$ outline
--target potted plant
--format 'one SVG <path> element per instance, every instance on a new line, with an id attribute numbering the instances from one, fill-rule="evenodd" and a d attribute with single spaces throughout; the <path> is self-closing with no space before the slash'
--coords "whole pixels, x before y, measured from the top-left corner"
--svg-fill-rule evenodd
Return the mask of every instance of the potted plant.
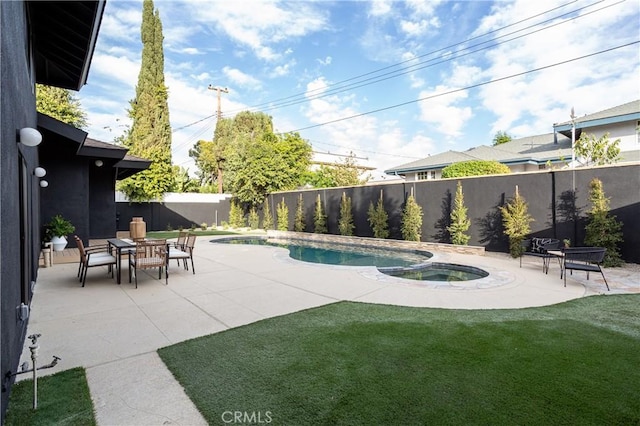
<path id="1" fill-rule="evenodd" d="M 569 239 L 563 239 L 564 248 L 569 248 L 570 246 L 571 240 Z"/>
<path id="2" fill-rule="evenodd" d="M 51 241 L 54 251 L 63 251 L 67 244 L 66 236 L 75 231 L 75 226 L 61 215 L 59 214 L 54 216 L 46 226 L 46 236 L 49 241 Z"/>

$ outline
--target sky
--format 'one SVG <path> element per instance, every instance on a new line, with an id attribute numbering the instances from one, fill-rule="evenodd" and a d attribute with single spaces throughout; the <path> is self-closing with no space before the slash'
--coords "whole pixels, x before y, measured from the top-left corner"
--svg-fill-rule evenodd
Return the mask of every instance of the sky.
<path id="1" fill-rule="evenodd" d="M 572 106 L 579 117 L 640 98 L 640 0 L 614 0 L 416 1 L 274 1 L 240 0 L 189 1 L 155 0 L 164 33 L 165 79 L 169 94 L 173 163 L 195 173 L 196 167 L 187 152 L 200 140 L 212 140 L 217 116 L 218 92 L 209 87 L 228 90 L 219 94 L 222 117 L 232 117 L 240 111 L 261 111 L 271 115 L 276 132 L 297 132 L 312 145 L 317 160 L 335 162 L 353 154 L 359 163 L 376 169 L 371 175 L 378 180 L 384 170 L 449 150 L 461 151 L 480 145 L 489 145 L 498 130 L 517 138 L 553 132 L 553 123 L 569 121 Z M 107 0 L 87 83 L 77 95 L 87 115 L 89 137 L 110 143 L 131 123 L 126 112 L 135 93 L 141 60 L 140 28 L 142 13 L 142 1 Z"/>

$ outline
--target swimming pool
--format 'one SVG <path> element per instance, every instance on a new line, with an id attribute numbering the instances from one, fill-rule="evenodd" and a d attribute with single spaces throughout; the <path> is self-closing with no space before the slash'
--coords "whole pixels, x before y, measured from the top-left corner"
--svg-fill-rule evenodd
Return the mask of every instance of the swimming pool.
<path id="1" fill-rule="evenodd" d="M 392 250 L 368 246 L 313 242 L 299 239 L 283 240 L 270 239 L 262 237 L 231 237 L 211 240 L 215 243 L 259 245 L 265 245 L 285 248 L 289 250 L 290 257 L 297 260 L 312 263 L 347 266 L 375 266 L 379 268 L 392 267 L 407 267 L 425 263 L 432 257 L 432 252 L 416 250 Z"/>

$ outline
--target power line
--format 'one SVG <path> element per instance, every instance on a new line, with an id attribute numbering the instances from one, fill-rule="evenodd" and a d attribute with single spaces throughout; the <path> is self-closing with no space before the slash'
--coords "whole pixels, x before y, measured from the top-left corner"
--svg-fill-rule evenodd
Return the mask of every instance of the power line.
<path id="1" fill-rule="evenodd" d="M 338 93 L 372 84 L 425 68 L 417 66 L 437 60 L 438 58 L 429 59 L 397 70 L 379 74 L 380 72 L 391 69 L 427 56 L 449 51 L 453 48 L 514 26 L 564 7 L 575 2 L 573 1 L 568 3 L 485 33 L 415 57 L 410 59 L 353 77 L 329 85 L 325 87 L 303 92 L 282 98 L 248 107 L 248 109 L 256 109 L 267 106 L 261 110 L 266 111 L 294 105 Z M 510 33 L 502 35 L 493 40 L 497 40 L 555 20 L 588 8 L 605 0 L 599 0 L 590 4 L 553 17 Z M 491 39 L 483 42 L 470 46 L 458 52 L 458 56 L 450 57 L 435 64 L 447 62 L 462 56 L 460 52 L 491 42 Z M 526 34 L 519 37 L 522 37 L 545 30 L 559 24 L 555 24 Z M 474 53 L 515 39 L 515 38 L 480 49 L 471 52 L 466 54 Z M 560 22 L 560 24 L 585 16 L 592 12 Z M 361 78 L 375 74 L 379 75 L 363 79 Z M 347 85 L 343 84 L 355 80 L 360 80 Z M 233 109 L 230 113 L 237 112 Z M 392 76 L 387 78 L 384 76 Z"/>
<path id="2" fill-rule="evenodd" d="M 408 105 L 466 90 L 468 90 L 490 84 L 532 73 L 557 66 L 577 61 L 583 59 L 612 51 L 640 43 L 640 40 L 633 42 L 578 57 L 553 64 L 495 79 L 476 84 L 462 88 L 455 89 L 448 91 L 401 103 L 341 118 L 289 131 L 290 132 L 297 132 L 330 124 L 364 116 Z"/>
<path id="3" fill-rule="evenodd" d="M 413 159 L 419 159 L 423 157 L 420 157 L 411 156 L 396 154 L 384 153 L 376 151 L 363 149 L 358 148 L 358 151 L 376 155 L 379 155 L 393 157 Z M 333 146 L 344 149 L 350 149 L 341 145 L 328 143 L 315 140 L 311 140 L 307 140 L 313 144 L 319 144 L 329 146 Z"/>
<path id="4" fill-rule="evenodd" d="M 453 48 L 528 21 L 565 7 L 578 1 L 575 0 L 485 33 L 418 56 L 407 60 L 337 82 L 326 87 L 300 93 L 248 107 L 245 109 L 255 109 L 265 105 L 269 105 L 264 111 L 272 110 L 302 103 L 350 90 L 377 83 L 429 67 L 444 63 L 520 38 L 543 31 L 616 5 L 626 0 L 621 0 L 617 2 L 595 10 L 525 34 L 471 51 L 468 50 L 492 42 L 491 39 L 468 47 L 457 52 L 455 56 L 451 56 L 429 65 L 424 65 L 439 59 L 435 58 L 424 61 L 393 71 L 382 74 L 379 73 L 436 53 L 445 52 Z M 537 23 L 500 36 L 493 40 L 497 40 L 549 22 L 586 9 L 604 1 L 599 0 L 593 3 L 572 10 Z M 216 114 L 214 114 L 190 124 L 180 127 L 174 131 L 180 130 L 212 117 Z M 345 86 L 344 83 L 355 80 L 360 80 Z M 378 76 L 361 79 L 374 74 Z M 230 114 L 241 110 L 230 110 Z M 316 95 L 307 96 L 315 92 L 320 92 Z M 469 52 L 463 54 L 465 50 Z"/>

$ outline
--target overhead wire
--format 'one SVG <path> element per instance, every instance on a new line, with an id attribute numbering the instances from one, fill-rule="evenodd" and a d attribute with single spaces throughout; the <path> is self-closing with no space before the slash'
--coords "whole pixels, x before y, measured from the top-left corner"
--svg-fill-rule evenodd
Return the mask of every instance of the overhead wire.
<path id="1" fill-rule="evenodd" d="M 479 39 L 538 17 L 562 8 L 574 3 L 579 0 L 574 0 L 521 20 L 470 38 L 436 50 L 428 52 L 406 60 L 371 71 L 330 84 L 326 87 L 331 87 L 340 86 L 345 83 L 385 71 L 433 54 L 446 51 L 474 40 Z M 310 93 L 319 92 L 324 92 L 324 88 L 319 88 L 295 94 L 282 98 L 258 104 L 248 107 L 250 109 L 260 108 L 268 105 L 270 110 L 273 104 L 293 98 L 301 97 L 306 98 Z M 604 1 L 605 0 L 599 0 L 585 7 L 585 8 Z M 564 14 L 573 13 L 582 9 L 582 7 Z M 231 113 L 236 112 L 234 109 L 228 112 Z M 553 20 L 559 17 L 554 17 Z M 540 23 L 534 25 L 540 25 Z"/>
<path id="2" fill-rule="evenodd" d="M 372 71 L 320 88 L 248 107 L 252 109 L 265 105 L 272 105 L 264 110 L 271 110 L 311 101 L 319 98 L 373 84 L 456 59 L 551 28 L 600 11 L 606 8 L 614 6 L 626 0 L 621 0 L 603 7 L 544 27 L 510 39 L 501 41 L 479 49 L 462 53 L 468 50 L 491 42 L 547 23 L 581 11 L 603 2 L 605 0 L 600 0 L 503 35 L 496 38 L 472 45 L 458 51 L 455 56 L 451 55 L 435 63 L 427 64 L 440 58 L 435 58 L 382 74 L 379 73 L 436 53 L 448 51 L 452 48 L 506 29 L 565 7 L 578 1 L 575 0 L 510 24 L 437 50 L 433 51 Z M 395 108 L 450 93 L 475 87 L 508 78 L 515 77 L 524 73 L 514 75 L 447 92 L 378 109 L 300 128 L 292 131 L 301 131 L 382 111 Z M 179 149 L 192 141 L 194 137 L 213 127 L 212 122 L 173 149 Z M 173 130 L 174 133 L 209 119 L 216 115 L 212 114 L 196 121 Z M 308 93 L 319 92 L 321 93 L 309 98 Z M 537 72 L 545 67 L 525 72 Z M 298 100 L 291 100 L 302 96 L 306 97 Z M 362 78 L 377 74 L 378 75 L 366 79 Z M 355 81 L 355 82 L 345 86 L 344 83 Z M 562 62 L 551 66 L 560 65 L 566 62 Z M 595 54 L 603 53 L 609 50 L 606 50 Z M 231 114 L 233 110 L 226 113 Z"/>
<path id="3" fill-rule="evenodd" d="M 562 65 L 598 55 L 640 43 L 640 40 L 628 43 L 578 57 L 537 68 L 514 74 L 459 88 L 408 101 L 385 107 L 336 119 L 313 125 L 291 130 L 288 132 L 297 132 L 355 118 L 356 118 L 400 107 L 451 94 L 462 91 L 468 90 L 490 84 L 521 76 L 557 66 Z"/>
<path id="4" fill-rule="evenodd" d="M 342 80 L 338 82 L 325 86 L 330 88 L 336 86 L 374 74 L 393 68 L 400 66 L 406 63 L 413 62 L 417 59 L 449 50 L 452 48 L 506 29 L 562 8 L 577 2 L 579 0 L 575 0 L 547 10 L 507 25 L 467 39 L 433 51 L 428 52 L 406 60 Z M 318 92 L 326 92 L 324 88 L 311 90 L 258 104 L 241 109 L 227 111 L 228 115 L 245 110 L 254 110 L 266 105 L 270 105 L 269 109 L 275 109 L 272 105 L 279 102 L 293 98 L 306 97 L 309 93 Z M 534 25 L 539 25 L 562 16 L 572 13 L 602 2 L 606 0 L 598 0 L 596 2 L 543 21 Z M 172 131 L 175 132 L 194 125 L 211 118 L 217 114 L 212 114 L 203 118 L 182 126 Z M 344 91 L 351 89 L 347 86 Z"/>

